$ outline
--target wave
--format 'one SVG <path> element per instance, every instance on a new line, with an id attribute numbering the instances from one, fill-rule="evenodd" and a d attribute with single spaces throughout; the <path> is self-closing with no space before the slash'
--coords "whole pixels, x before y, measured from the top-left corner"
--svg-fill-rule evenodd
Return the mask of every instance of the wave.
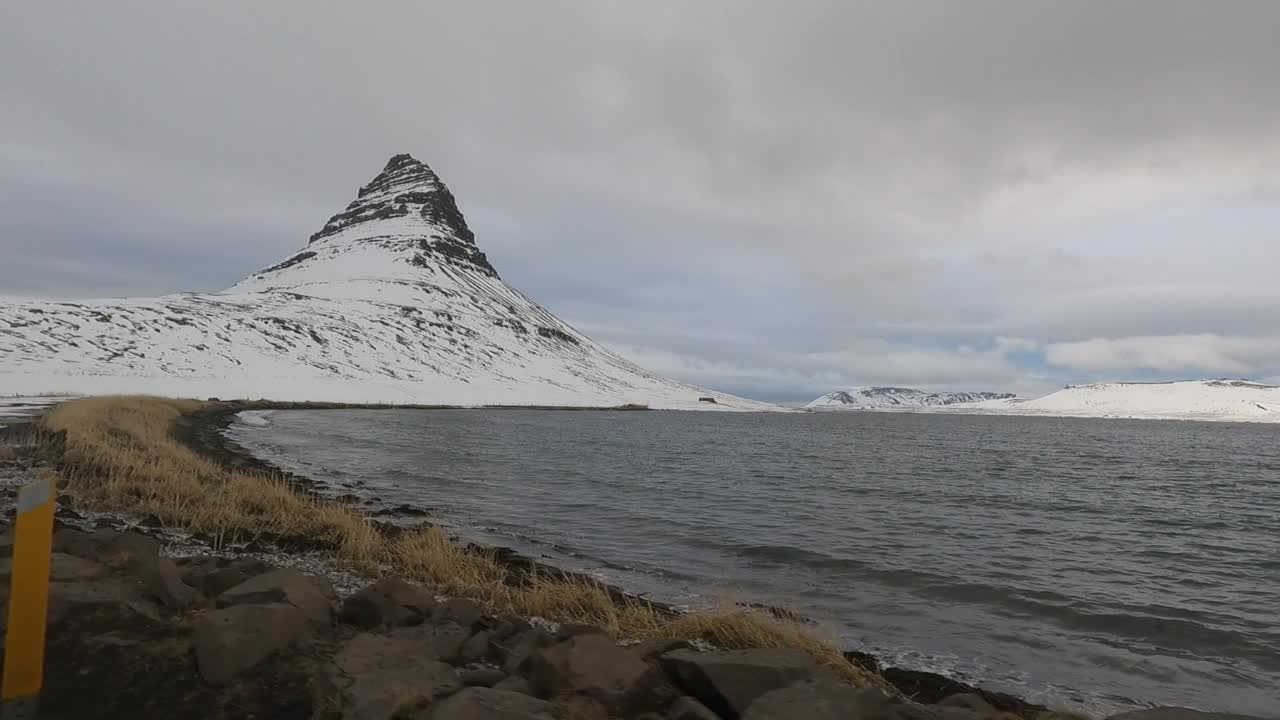
<path id="1" fill-rule="evenodd" d="M 241 425 L 258 428 L 263 427 L 269 427 L 272 423 L 272 417 L 276 411 L 272 410 L 250 410 L 237 413 L 234 421 Z"/>
<path id="2" fill-rule="evenodd" d="M 794 547 L 787 545 L 766 545 L 757 545 L 738 546 L 734 551 L 737 556 L 751 560 L 755 560 L 779 564 L 795 564 L 813 567 L 830 567 L 833 563 L 837 565 L 845 561 L 822 552 Z"/>

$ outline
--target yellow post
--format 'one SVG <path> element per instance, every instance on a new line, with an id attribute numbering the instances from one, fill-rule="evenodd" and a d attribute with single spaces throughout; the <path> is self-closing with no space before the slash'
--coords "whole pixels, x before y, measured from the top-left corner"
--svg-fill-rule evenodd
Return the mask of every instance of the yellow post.
<path id="1" fill-rule="evenodd" d="M 34 718 L 37 698 L 42 685 L 49 582 L 50 577 L 55 486 L 50 476 L 29 483 L 21 488 L 18 495 L 11 572 L 11 580 L 3 681 L 0 691 L 4 720 Z"/>

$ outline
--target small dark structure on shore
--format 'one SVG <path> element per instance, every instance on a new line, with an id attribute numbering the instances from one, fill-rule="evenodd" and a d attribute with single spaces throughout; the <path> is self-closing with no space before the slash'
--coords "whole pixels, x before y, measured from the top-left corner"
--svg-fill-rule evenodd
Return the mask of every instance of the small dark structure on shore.
<path id="1" fill-rule="evenodd" d="M 713 397 L 700 397 L 698 400 L 705 403 L 717 404 L 717 400 Z"/>

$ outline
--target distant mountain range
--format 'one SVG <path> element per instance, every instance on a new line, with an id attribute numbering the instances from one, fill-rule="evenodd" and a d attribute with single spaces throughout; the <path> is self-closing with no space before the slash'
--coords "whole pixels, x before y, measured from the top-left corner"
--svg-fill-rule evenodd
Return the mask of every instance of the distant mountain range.
<path id="1" fill-rule="evenodd" d="M 826 394 L 808 403 L 806 407 L 830 409 L 918 409 L 1014 398 L 1015 394 L 990 392 L 931 392 L 910 388 L 888 387 L 856 387 Z"/>
<path id="2" fill-rule="evenodd" d="M 1019 398 L 1007 393 L 933 393 L 907 388 L 857 388 L 829 393 L 809 403 L 807 407 L 819 410 L 935 411 L 980 414 L 1034 415 L 1256 422 L 1280 422 L 1280 387 L 1246 380 L 1228 379 L 1209 379 L 1174 382 L 1138 383 L 1103 383 L 1072 385 L 1043 397 L 1031 399 Z"/>
<path id="3" fill-rule="evenodd" d="M 173 396 L 467 405 L 609 406 L 632 403 L 658 408 L 769 410 L 777 407 L 680 383 L 646 370 L 603 347 L 504 282 L 476 242 L 450 190 L 428 166 L 408 155 L 395 155 L 345 209 L 335 215 L 297 252 L 220 293 L 182 293 L 158 298 L 63 301 L 0 298 L 0 395 L 44 393 L 144 393 Z"/>

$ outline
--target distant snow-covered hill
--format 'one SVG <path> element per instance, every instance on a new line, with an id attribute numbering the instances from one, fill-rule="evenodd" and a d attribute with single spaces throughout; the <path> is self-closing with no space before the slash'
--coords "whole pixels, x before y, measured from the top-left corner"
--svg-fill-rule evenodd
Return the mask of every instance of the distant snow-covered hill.
<path id="1" fill-rule="evenodd" d="M 173 396 L 475 405 L 541 405 L 592 406 L 637 403 L 656 408 L 778 409 L 772 406 L 675 382 L 641 368 L 594 342 L 504 282 L 476 243 L 450 191 L 429 167 L 407 155 L 398 155 L 298 252 L 219 293 L 67 302 L 0 299 L 0 396 L 24 393 L 147 393 Z"/>
<path id="2" fill-rule="evenodd" d="M 934 393 L 902 388 L 859 388 L 831 393 L 815 400 L 806 407 L 818 409 L 860 409 L 995 414 L 1267 422 L 1280 422 L 1280 387 L 1243 380 L 1218 379 L 1154 383 L 1101 383 L 1070 386 L 1040 398 L 1028 399 L 1000 393 Z"/>
<path id="3" fill-rule="evenodd" d="M 930 392 L 909 388 L 883 387 L 858 387 L 826 394 L 808 403 L 806 407 L 818 409 L 898 409 L 902 410 L 932 408 L 994 400 L 1015 398 L 1014 394 L 989 392 Z"/>
<path id="4" fill-rule="evenodd" d="M 999 400 L 975 404 L 971 409 L 983 412 L 1098 417 L 1280 422 L 1280 387 L 1243 380 L 1218 379 L 1155 383 L 1101 383 L 1070 386 L 1040 398 L 1022 401 L 1007 401 Z"/>

